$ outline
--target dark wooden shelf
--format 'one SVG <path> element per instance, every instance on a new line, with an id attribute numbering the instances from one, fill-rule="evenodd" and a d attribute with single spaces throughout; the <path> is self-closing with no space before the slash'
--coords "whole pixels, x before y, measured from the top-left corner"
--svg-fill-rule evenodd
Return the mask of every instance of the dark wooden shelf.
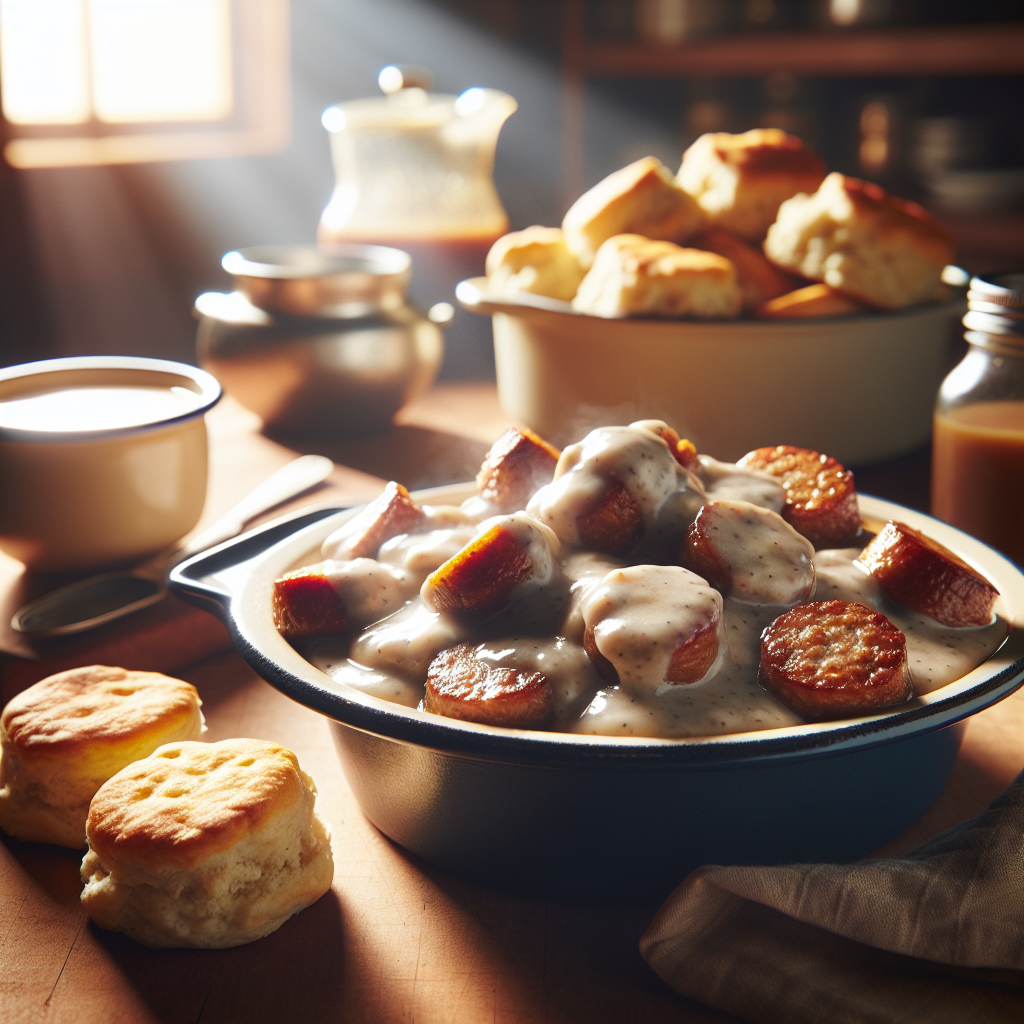
<path id="1" fill-rule="evenodd" d="M 934 206 L 933 211 L 943 222 L 953 237 L 959 262 L 974 273 L 1024 269 L 1024 211 L 984 211 L 978 212 L 954 211 Z"/>
<path id="2" fill-rule="evenodd" d="M 679 45 L 660 46 L 631 40 L 611 41 L 586 38 L 586 0 L 562 0 L 563 34 L 562 144 L 564 205 L 567 209 L 583 190 L 583 121 L 587 79 L 737 77 L 757 77 L 780 71 L 818 77 L 1024 75 L 1024 22 L 967 25 L 745 33 Z M 960 259 L 974 271 L 1024 266 L 1024 212 L 990 213 L 954 213 L 936 209 L 953 234 Z"/>
<path id="3" fill-rule="evenodd" d="M 582 60 L 581 72 L 586 76 L 608 78 L 639 77 L 758 76 L 780 71 L 817 76 L 995 75 L 1024 73 L 1024 23 L 856 31 L 858 30 L 743 34 L 684 45 L 662 47 L 636 42 L 587 42 L 575 52 Z"/>

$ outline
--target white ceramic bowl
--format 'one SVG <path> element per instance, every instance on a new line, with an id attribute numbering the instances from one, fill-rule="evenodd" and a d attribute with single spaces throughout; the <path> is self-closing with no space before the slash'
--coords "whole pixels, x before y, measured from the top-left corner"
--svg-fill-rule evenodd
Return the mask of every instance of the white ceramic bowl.
<path id="1" fill-rule="evenodd" d="M 645 319 L 609 319 L 574 313 L 568 304 L 524 293 L 521 304 L 487 301 L 483 292 L 484 278 L 461 282 L 456 295 L 467 310 L 492 316 L 499 397 L 504 412 L 561 447 L 597 426 L 653 417 L 664 419 L 702 450 L 731 461 L 762 445 L 791 444 L 824 452 L 850 465 L 873 462 L 914 450 L 929 439 L 935 395 L 944 374 L 950 320 L 963 312 L 960 301 L 906 310 L 830 319 L 771 321 L 681 321 Z"/>
<path id="2" fill-rule="evenodd" d="M 178 412 L 154 405 L 153 417 L 130 425 L 88 430 L 34 430 L 0 425 L 0 548 L 36 571 L 78 570 L 133 560 L 166 547 L 195 527 L 204 506 L 207 478 L 207 438 L 203 415 L 221 398 L 220 384 L 208 373 L 187 365 L 161 360 L 111 356 L 93 356 L 42 361 L 0 369 L 0 402 L 58 389 L 139 387 L 183 390 L 193 395 Z"/>

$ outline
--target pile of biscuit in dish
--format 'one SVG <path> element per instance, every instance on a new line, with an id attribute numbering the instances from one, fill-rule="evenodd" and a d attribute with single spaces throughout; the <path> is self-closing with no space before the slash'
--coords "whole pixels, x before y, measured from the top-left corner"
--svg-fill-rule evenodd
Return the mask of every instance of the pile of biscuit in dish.
<path id="1" fill-rule="evenodd" d="M 150 946 L 224 948 L 265 936 L 324 894 L 332 886 L 333 866 L 329 829 L 315 812 L 316 788 L 291 751 L 271 742 L 249 739 L 198 742 L 206 729 L 198 693 L 190 683 L 160 674 L 96 665 L 65 671 L 42 680 L 11 699 L 0 717 L 0 828 L 12 837 L 78 849 L 88 846 L 81 868 L 83 905 L 94 922 Z"/>
<path id="2" fill-rule="evenodd" d="M 526 292 L 570 302 L 576 312 L 604 317 L 783 318 L 841 316 L 873 310 L 895 310 L 939 300 L 943 294 L 941 273 L 954 257 L 952 241 L 940 222 L 916 204 L 887 194 L 880 186 L 834 172 L 826 176 L 824 163 L 799 139 L 776 129 L 755 129 L 742 134 L 706 133 L 688 148 L 675 177 L 658 159 L 648 156 L 610 175 L 579 198 L 565 216 L 561 229 L 535 226 L 506 235 L 495 243 L 487 257 L 487 299 L 514 302 Z"/>
<path id="3" fill-rule="evenodd" d="M 525 428 L 510 428 L 489 451 L 477 478 L 477 493 L 459 506 L 421 505 L 397 482 L 323 541 L 321 561 L 287 573 L 275 582 L 271 609 L 277 629 L 331 677 L 374 696 L 447 717 L 488 725 L 623 736 L 693 736 L 749 731 L 870 714 L 900 705 L 964 675 L 993 651 L 1006 631 L 992 613 L 998 590 L 955 554 L 907 524 L 891 522 L 869 541 L 862 526 L 853 475 L 832 457 L 790 446 L 757 449 L 734 465 L 705 456 L 663 421 L 644 419 L 628 426 L 599 428 L 561 452 Z M 307 639 L 334 636 L 331 662 L 303 646 Z"/>

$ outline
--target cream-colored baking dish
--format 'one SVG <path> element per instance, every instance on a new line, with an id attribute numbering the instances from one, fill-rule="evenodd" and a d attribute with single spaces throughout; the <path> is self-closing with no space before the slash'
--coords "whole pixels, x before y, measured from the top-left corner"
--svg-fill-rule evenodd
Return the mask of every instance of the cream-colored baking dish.
<path id="1" fill-rule="evenodd" d="M 492 316 L 499 400 L 508 416 L 562 447 L 597 426 L 653 417 L 664 419 L 702 450 L 731 461 L 764 444 L 791 444 L 824 452 L 849 465 L 869 463 L 911 451 L 928 440 L 936 391 L 944 375 L 952 321 L 963 312 L 960 300 L 901 311 L 816 320 L 716 321 L 602 318 L 573 312 L 568 303 L 523 293 L 519 304 L 485 299 L 483 278 L 462 282 L 456 294 L 466 310 Z"/>

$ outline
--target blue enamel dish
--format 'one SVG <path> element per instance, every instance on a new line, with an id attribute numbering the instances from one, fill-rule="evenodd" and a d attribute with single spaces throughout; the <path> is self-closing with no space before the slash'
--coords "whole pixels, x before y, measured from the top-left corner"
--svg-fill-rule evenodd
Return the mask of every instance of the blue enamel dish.
<path id="1" fill-rule="evenodd" d="M 218 614 L 227 624 L 239 653 L 271 686 L 330 719 L 340 760 L 362 811 L 386 836 L 432 863 L 487 883 L 533 893 L 589 900 L 660 898 L 699 864 L 851 860 L 867 854 L 915 822 L 943 790 L 958 751 L 965 719 L 1009 695 L 1024 682 L 1024 628 L 1012 627 L 999 649 L 977 669 L 900 710 L 863 718 L 696 739 L 616 738 L 498 728 L 451 720 L 384 701 L 334 681 L 303 658 L 273 627 L 270 597 L 274 579 L 294 567 L 317 560 L 320 543 L 356 510 L 318 510 L 248 535 L 183 563 L 172 572 L 170 586 L 178 595 Z M 1010 623 L 1024 624 L 1024 573 L 995 550 L 938 520 L 877 498 L 860 496 L 861 513 L 867 522 L 899 519 L 940 541 L 982 572 L 1002 593 L 997 609 Z M 473 491 L 466 485 L 420 493 L 431 504 L 459 501 Z"/>

